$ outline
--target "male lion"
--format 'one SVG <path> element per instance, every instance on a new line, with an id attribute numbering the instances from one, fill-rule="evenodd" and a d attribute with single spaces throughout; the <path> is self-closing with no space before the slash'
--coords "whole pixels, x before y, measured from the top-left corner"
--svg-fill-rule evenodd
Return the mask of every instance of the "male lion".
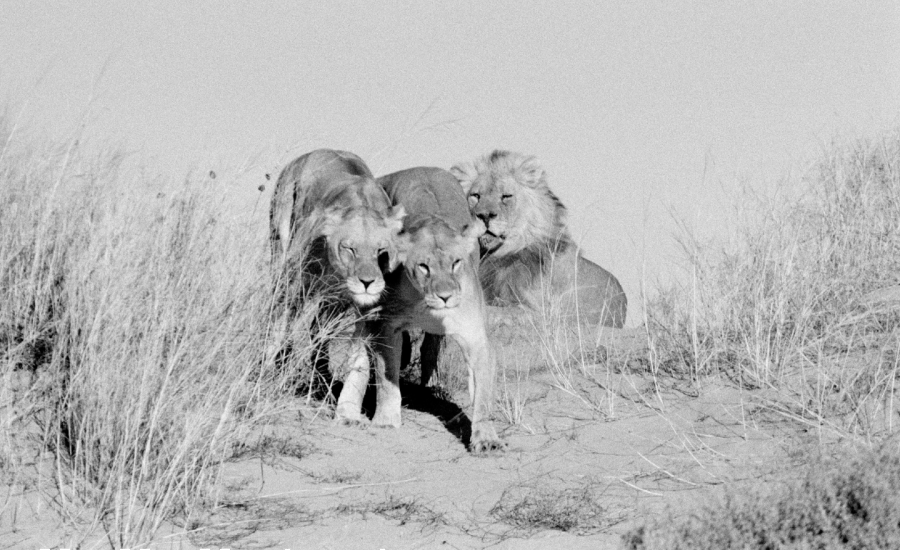
<path id="1" fill-rule="evenodd" d="M 496 150 L 472 163 L 462 163 L 450 168 L 467 195 L 470 212 L 485 223 L 487 230 L 480 240 L 482 261 L 479 273 L 488 304 L 502 306 L 521 304 L 533 310 L 539 310 L 549 304 L 565 313 L 563 317 L 594 329 L 601 326 L 621 328 L 624 324 L 627 310 L 626 295 L 617 279 L 603 268 L 581 256 L 566 227 L 566 209 L 548 186 L 545 172 L 534 157 L 501 150 Z"/>
<path id="2" fill-rule="evenodd" d="M 270 239 L 276 276 L 277 315 L 274 356 L 282 351 L 290 323 L 306 299 L 313 297 L 322 301 L 311 330 L 316 334 L 325 321 L 350 309 L 359 313 L 351 343 L 350 363 L 363 364 L 369 369 L 365 345 L 366 325 L 363 318 L 379 301 L 385 288 L 384 272 L 394 270 L 400 262 L 395 240 L 402 228 L 403 206 L 393 208 L 385 192 L 359 157 L 349 152 L 319 149 L 299 157 L 284 168 L 277 181 L 270 210 Z M 313 362 L 320 376 L 328 372 L 327 344 L 322 343 L 313 355 Z M 353 374 L 360 370 L 358 365 L 350 369 L 344 386 L 366 386 L 368 378 L 361 380 Z M 348 416 L 344 420 L 357 420 L 358 412 Z M 342 411 L 343 393 L 338 403 L 338 414 Z"/>
<path id="3" fill-rule="evenodd" d="M 458 342 L 466 358 L 469 374 L 469 393 L 472 406 L 470 449 L 475 453 L 501 449 L 501 443 L 490 420 L 496 364 L 487 336 L 484 299 L 477 275 L 478 257 L 478 238 L 484 231 L 483 225 L 472 217 L 468 210 L 465 197 L 452 175 L 443 169 L 422 167 L 402 171 L 379 178 L 392 202 L 408 212 L 399 241 L 403 265 L 399 277 L 389 280 L 390 299 L 386 301 L 378 326 L 378 337 L 375 344 L 377 397 L 373 423 L 398 427 L 401 422 L 401 400 L 399 380 L 403 331 L 422 329 L 428 334 L 449 335 Z M 362 398 L 362 391 L 358 391 L 353 402 L 358 408 Z"/>

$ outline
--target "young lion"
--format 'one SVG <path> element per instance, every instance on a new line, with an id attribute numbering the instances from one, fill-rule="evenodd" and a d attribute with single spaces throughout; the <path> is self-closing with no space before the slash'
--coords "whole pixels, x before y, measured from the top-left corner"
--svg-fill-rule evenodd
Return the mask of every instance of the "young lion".
<path id="1" fill-rule="evenodd" d="M 417 328 L 429 334 L 447 334 L 458 342 L 468 362 L 470 399 L 473 407 L 470 448 L 474 453 L 500 449 L 502 445 L 490 420 L 496 364 L 487 338 L 484 300 L 477 276 L 478 256 L 478 238 L 484 231 L 483 225 L 471 217 L 461 190 L 452 175 L 438 168 L 413 168 L 379 178 L 394 204 L 404 207 L 408 213 L 400 239 L 403 267 L 398 278 L 389 282 L 390 299 L 384 305 L 375 347 L 377 396 L 373 423 L 398 427 L 401 422 L 401 399 L 399 387 L 402 332 Z"/>
<path id="2" fill-rule="evenodd" d="M 552 304 L 571 320 L 594 329 L 601 325 L 619 328 L 624 325 L 627 309 L 627 298 L 618 280 L 606 270 L 581 256 L 566 227 L 566 208 L 548 187 L 545 172 L 534 157 L 506 151 L 496 150 L 472 163 L 461 163 L 450 169 L 467 195 L 471 212 L 485 223 L 487 230 L 480 240 L 482 261 L 479 273 L 488 304 L 500 306 L 520 304 L 539 311 L 543 304 Z"/>
<path id="3" fill-rule="evenodd" d="M 399 261 L 396 239 L 401 229 L 405 213 L 402 206 L 394 208 L 381 186 L 377 184 L 365 163 L 357 156 L 349 152 L 319 149 L 299 157 L 284 168 L 277 181 L 270 210 L 270 239 L 276 278 L 275 285 L 277 313 L 274 356 L 280 354 L 291 322 L 306 298 L 315 296 L 323 301 L 312 327 L 314 333 L 327 319 L 353 308 L 360 314 L 351 341 L 351 369 L 344 386 L 365 386 L 368 381 L 368 359 L 365 348 L 366 325 L 361 317 L 378 303 L 385 289 L 384 271 L 394 271 Z M 313 363 L 321 376 L 327 372 L 327 344 L 314 353 Z M 343 415 L 344 420 L 358 420 L 359 410 L 354 414 Z M 338 418 L 342 418 L 342 403 L 338 401 Z"/>

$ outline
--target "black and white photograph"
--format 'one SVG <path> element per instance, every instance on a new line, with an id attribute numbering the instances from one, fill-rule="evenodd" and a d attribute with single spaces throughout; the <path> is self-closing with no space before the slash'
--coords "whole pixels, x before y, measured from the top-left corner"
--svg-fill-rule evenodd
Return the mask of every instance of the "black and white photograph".
<path id="1" fill-rule="evenodd" d="M 0 4 L 0 548 L 17 550 L 470 549 L 663 550 L 900 549 L 900 297 L 900 3 L 893 1 L 423 1 L 151 0 L 147 2 L 2 0 Z"/>

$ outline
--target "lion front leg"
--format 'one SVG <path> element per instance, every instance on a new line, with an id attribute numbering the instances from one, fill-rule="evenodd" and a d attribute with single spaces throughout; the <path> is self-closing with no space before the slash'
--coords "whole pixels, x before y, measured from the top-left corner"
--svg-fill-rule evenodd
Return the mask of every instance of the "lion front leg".
<path id="1" fill-rule="evenodd" d="M 335 418 L 339 421 L 346 424 L 359 423 L 363 418 L 361 412 L 364 395 L 368 384 L 370 368 L 366 339 L 368 335 L 365 321 L 359 321 L 354 328 L 354 332 L 351 338 L 350 347 L 350 352 L 347 370 L 335 412 Z"/>
<path id="2" fill-rule="evenodd" d="M 425 332 L 420 349 L 420 358 L 421 374 L 420 385 L 424 387 L 427 386 L 433 374 L 437 369 L 438 360 L 440 356 L 443 340 L 443 336 L 438 334 L 433 334 Z"/>
<path id="3" fill-rule="evenodd" d="M 468 333 L 456 335 L 456 339 L 463 349 L 467 358 L 469 379 L 469 392 L 473 409 L 471 422 L 472 426 L 470 442 L 470 451 L 477 453 L 489 452 L 502 449 L 503 445 L 499 438 L 490 418 L 494 398 L 493 391 L 496 368 L 495 360 L 487 338 L 486 332 L 482 329 Z"/>
<path id="4" fill-rule="evenodd" d="M 401 395 L 399 387 L 399 381 L 402 341 L 402 332 L 391 327 L 386 327 L 390 330 L 383 330 L 375 345 L 376 410 L 372 420 L 374 424 L 382 426 L 401 427 Z"/>

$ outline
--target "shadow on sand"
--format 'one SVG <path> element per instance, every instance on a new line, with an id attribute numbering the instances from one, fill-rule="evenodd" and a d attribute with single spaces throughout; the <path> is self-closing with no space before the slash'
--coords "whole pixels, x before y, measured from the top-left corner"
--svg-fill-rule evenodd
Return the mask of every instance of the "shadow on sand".
<path id="1" fill-rule="evenodd" d="M 429 414 L 437 418 L 449 432 L 455 437 L 468 449 L 470 444 L 471 434 L 471 421 L 461 408 L 451 401 L 442 389 L 431 387 L 424 387 L 419 384 L 401 380 L 400 385 L 403 407 L 412 410 Z M 374 414 L 376 404 L 375 385 L 371 380 L 363 401 L 363 413 L 371 420 Z M 332 388 L 334 398 L 339 397 L 342 387 L 341 382 L 335 382 Z"/>

